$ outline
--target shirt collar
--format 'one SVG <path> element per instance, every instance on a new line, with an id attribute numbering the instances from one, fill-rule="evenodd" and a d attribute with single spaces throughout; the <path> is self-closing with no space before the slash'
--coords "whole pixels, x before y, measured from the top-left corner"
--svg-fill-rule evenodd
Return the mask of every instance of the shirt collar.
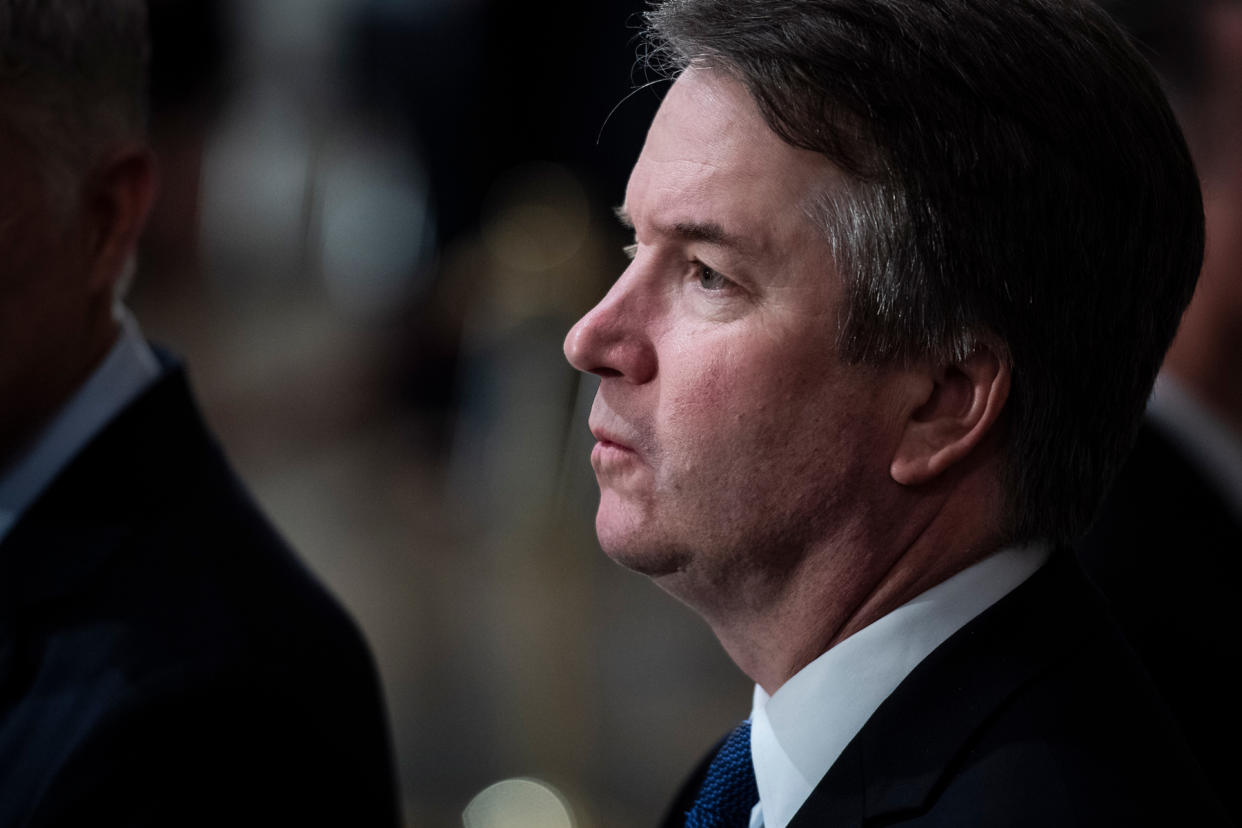
<path id="1" fill-rule="evenodd" d="M 0 542 L 4 539 L 25 511 L 90 440 L 130 402 L 158 378 L 161 371 L 158 360 L 143 338 L 137 323 L 129 312 L 122 308 L 118 312 L 120 332 L 111 349 L 87 380 L 59 410 L 24 451 L 18 454 L 9 467 L 0 471 Z"/>
<path id="2" fill-rule="evenodd" d="M 751 824 L 772 828 L 785 828 L 824 775 L 878 707 L 922 660 L 954 633 L 1024 581 L 1047 561 L 1052 547 L 1043 543 L 1007 547 L 930 589 L 837 644 L 791 678 L 771 696 L 756 685 L 751 718 L 752 755 L 760 797 Z"/>

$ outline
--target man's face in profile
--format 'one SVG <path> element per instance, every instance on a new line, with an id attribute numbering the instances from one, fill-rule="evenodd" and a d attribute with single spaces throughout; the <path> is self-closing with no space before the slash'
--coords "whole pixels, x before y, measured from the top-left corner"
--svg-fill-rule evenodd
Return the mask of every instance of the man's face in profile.
<path id="1" fill-rule="evenodd" d="M 657 115 L 627 188 L 624 215 L 635 231 L 634 259 L 604 299 L 569 332 L 564 348 L 572 365 L 602 377 L 589 422 L 597 441 L 591 459 L 602 493 L 595 527 L 605 552 L 623 564 L 659 578 L 673 593 L 695 600 L 730 594 L 727 584 L 742 578 L 752 599 L 765 584 L 778 588 L 795 569 L 807 547 L 857 533 L 870 493 L 888 484 L 888 460 L 896 438 L 881 371 L 841 364 L 835 344 L 842 291 L 826 239 L 807 215 L 814 194 L 834 185 L 838 171 L 819 154 L 793 148 L 769 129 L 745 89 L 723 73 L 691 68 L 674 83 Z"/>

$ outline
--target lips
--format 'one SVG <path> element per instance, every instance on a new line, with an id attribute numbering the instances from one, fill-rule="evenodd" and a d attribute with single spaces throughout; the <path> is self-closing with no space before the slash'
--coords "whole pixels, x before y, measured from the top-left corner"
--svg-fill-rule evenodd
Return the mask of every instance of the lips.
<path id="1" fill-rule="evenodd" d="M 613 448 L 630 452 L 634 452 L 633 447 L 623 439 L 610 431 L 599 427 L 592 426 L 591 429 L 592 434 L 600 445 L 609 448 Z"/>
<path id="2" fill-rule="evenodd" d="M 640 432 L 631 426 L 627 420 L 617 415 L 604 399 L 602 392 L 595 397 L 589 421 L 589 430 L 597 442 L 592 451 L 591 460 L 597 473 L 606 473 L 610 476 L 627 471 L 631 471 L 647 464 L 645 443 Z"/>
<path id="3" fill-rule="evenodd" d="M 591 464 L 601 485 L 605 485 L 605 479 L 610 481 L 608 485 L 616 485 L 621 479 L 626 479 L 645 465 L 640 455 L 633 447 L 636 441 L 613 430 L 593 423 L 590 430 L 597 441 L 591 452 Z"/>

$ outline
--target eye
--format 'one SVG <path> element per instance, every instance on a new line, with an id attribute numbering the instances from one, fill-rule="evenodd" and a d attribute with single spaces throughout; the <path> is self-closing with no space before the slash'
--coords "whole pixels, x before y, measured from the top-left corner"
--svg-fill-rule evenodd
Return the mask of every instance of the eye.
<path id="1" fill-rule="evenodd" d="M 697 271 L 700 287 L 708 291 L 719 291 L 728 287 L 731 283 L 727 278 L 712 269 L 701 263 L 696 263 L 695 267 Z"/>

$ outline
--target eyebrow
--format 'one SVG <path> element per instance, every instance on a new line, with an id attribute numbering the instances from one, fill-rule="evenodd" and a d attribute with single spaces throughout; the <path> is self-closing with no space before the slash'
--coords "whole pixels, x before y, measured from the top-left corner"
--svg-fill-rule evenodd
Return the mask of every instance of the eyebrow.
<path id="1" fill-rule="evenodd" d="M 672 235 L 688 241 L 695 241 L 729 248 L 746 255 L 753 255 L 758 251 L 758 247 L 753 240 L 731 233 L 718 223 L 709 221 L 701 222 L 684 221 L 673 224 L 668 230 Z M 614 213 L 622 225 L 628 229 L 633 230 L 634 224 L 625 206 L 621 205 L 614 209 Z"/>

